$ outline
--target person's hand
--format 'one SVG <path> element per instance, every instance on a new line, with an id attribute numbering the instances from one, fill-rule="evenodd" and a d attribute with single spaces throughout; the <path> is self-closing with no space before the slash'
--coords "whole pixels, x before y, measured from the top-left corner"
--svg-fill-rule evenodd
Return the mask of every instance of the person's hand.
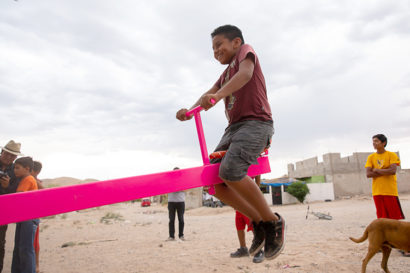
<path id="1" fill-rule="evenodd" d="M 6 188 L 10 185 L 9 184 L 10 177 L 6 175 L 7 176 L 2 176 L 0 179 L 0 183 L 1 187 Z"/>
<path id="2" fill-rule="evenodd" d="M 176 118 L 181 121 L 189 120 L 192 118 L 192 114 L 191 116 L 187 116 L 186 113 L 189 110 L 184 108 L 182 109 L 180 109 L 176 114 Z"/>
<path id="3" fill-rule="evenodd" d="M 206 110 L 207 110 L 214 106 L 220 99 L 218 95 L 216 94 L 206 94 L 201 97 L 200 106 Z M 215 102 L 211 102 L 212 99 Z"/>

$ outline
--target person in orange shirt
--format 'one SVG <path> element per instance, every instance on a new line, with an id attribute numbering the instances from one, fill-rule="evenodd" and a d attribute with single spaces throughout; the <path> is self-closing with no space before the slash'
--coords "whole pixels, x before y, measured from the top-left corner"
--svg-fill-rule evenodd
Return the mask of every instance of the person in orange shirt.
<path id="1" fill-rule="evenodd" d="M 36 268 L 35 253 L 33 245 L 36 231 L 39 223 L 38 219 L 27 220 L 16 224 L 15 238 L 15 242 L 12 261 L 11 273 L 36 273 Z M 31 174 L 33 167 L 33 161 L 31 157 L 23 157 L 16 160 L 14 164 L 14 171 L 15 175 L 20 181 L 16 193 L 37 190 L 38 188 L 36 179 Z"/>

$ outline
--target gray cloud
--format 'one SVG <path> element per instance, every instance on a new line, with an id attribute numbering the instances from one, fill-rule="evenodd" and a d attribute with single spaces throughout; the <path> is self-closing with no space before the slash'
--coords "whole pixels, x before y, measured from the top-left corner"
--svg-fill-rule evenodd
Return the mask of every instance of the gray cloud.
<path id="1" fill-rule="evenodd" d="M 115 5 L 107 1 L 67 2 L 43 1 L 36 3 L 25 1 L 0 1 L 0 119 L 2 126 L 0 141 L 5 142 L 12 138 L 21 139 L 27 152 L 45 160 L 44 176 L 69 175 L 79 177 L 111 178 L 142 171 L 134 169 L 138 155 L 144 154 L 145 162 L 138 161 L 145 171 L 160 171 L 175 165 L 194 166 L 201 161 L 194 122 L 177 122 L 175 112 L 182 107 L 190 107 L 202 93 L 211 87 L 224 68 L 213 59 L 210 34 L 216 26 L 228 23 L 237 24 L 243 31 L 245 40 L 255 48 L 264 71 L 275 121 L 276 132 L 271 154 L 271 161 L 283 167 L 289 161 L 315 156 L 329 151 L 347 153 L 359 150 L 370 151 L 369 136 L 378 132 L 386 132 L 395 143 L 408 143 L 410 69 L 408 16 L 410 11 L 406 1 L 348 1 L 337 3 L 324 3 L 320 1 L 260 1 L 256 3 L 214 0 L 194 4 L 188 1 L 136 3 L 132 1 L 118 1 Z M 215 147 L 226 125 L 222 104 L 202 115 L 209 152 Z M 56 158 L 60 159 L 63 165 L 71 165 L 68 170 L 55 164 Z M 83 163 L 95 161 L 95 165 L 85 169 Z M 401 156 L 409 161 L 410 155 L 402 151 Z M 271 175 L 279 175 L 286 172 L 284 168 Z M 161 160 L 146 157 L 150 152 Z"/>

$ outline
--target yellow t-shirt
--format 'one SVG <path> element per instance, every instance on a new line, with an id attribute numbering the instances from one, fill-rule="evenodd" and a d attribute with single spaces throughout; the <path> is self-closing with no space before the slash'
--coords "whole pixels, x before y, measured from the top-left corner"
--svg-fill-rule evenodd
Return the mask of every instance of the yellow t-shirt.
<path id="1" fill-rule="evenodd" d="M 396 174 L 392 175 L 385 175 L 377 177 L 373 177 L 372 188 L 372 192 L 373 196 L 376 195 L 381 195 L 398 196 L 397 181 Z M 400 161 L 396 153 L 387 151 L 382 154 L 374 153 L 369 156 L 366 163 L 365 168 L 370 167 L 376 169 L 385 169 L 389 168 L 391 164 L 396 164 L 400 167 Z"/>

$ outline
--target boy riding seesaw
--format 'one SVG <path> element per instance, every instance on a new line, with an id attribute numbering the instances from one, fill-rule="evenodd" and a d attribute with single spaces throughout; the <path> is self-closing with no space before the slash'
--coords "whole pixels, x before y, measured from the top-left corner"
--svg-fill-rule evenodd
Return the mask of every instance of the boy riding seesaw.
<path id="1" fill-rule="evenodd" d="M 259 188 L 247 174 L 249 166 L 257 163 L 257 159 L 260 154 L 270 143 L 273 132 L 273 120 L 267 96 L 265 81 L 258 58 L 250 45 L 245 44 L 241 31 L 236 26 L 227 25 L 216 28 L 211 35 L 214 57 L 223 65 L 229 65 L 211 89 L 204 93 L 190 109 L 194 108 L 199 105 L 207 110 L 224 98 L 225 111 L 229 124 L 222 138 L 215 151 L 227 150 L 225 156 L 221 159 L 212 159 L 211 164 L 220 162 L 219 175 L 224 183 L 215 185 L 215 196 L 222 201 L 252 219 L 254 230 L 254 237 L 249 252 L 253 256 L 264 247 L 265 259 L 272 259 L 278 256 L 283 249 L 285 237 L 285 220 L 278 214 L 271 211 Z M 176 115 L 177 119 L 184 121 L 193 118 L 186 115 L 188 109 L 180 109 Z"/>

